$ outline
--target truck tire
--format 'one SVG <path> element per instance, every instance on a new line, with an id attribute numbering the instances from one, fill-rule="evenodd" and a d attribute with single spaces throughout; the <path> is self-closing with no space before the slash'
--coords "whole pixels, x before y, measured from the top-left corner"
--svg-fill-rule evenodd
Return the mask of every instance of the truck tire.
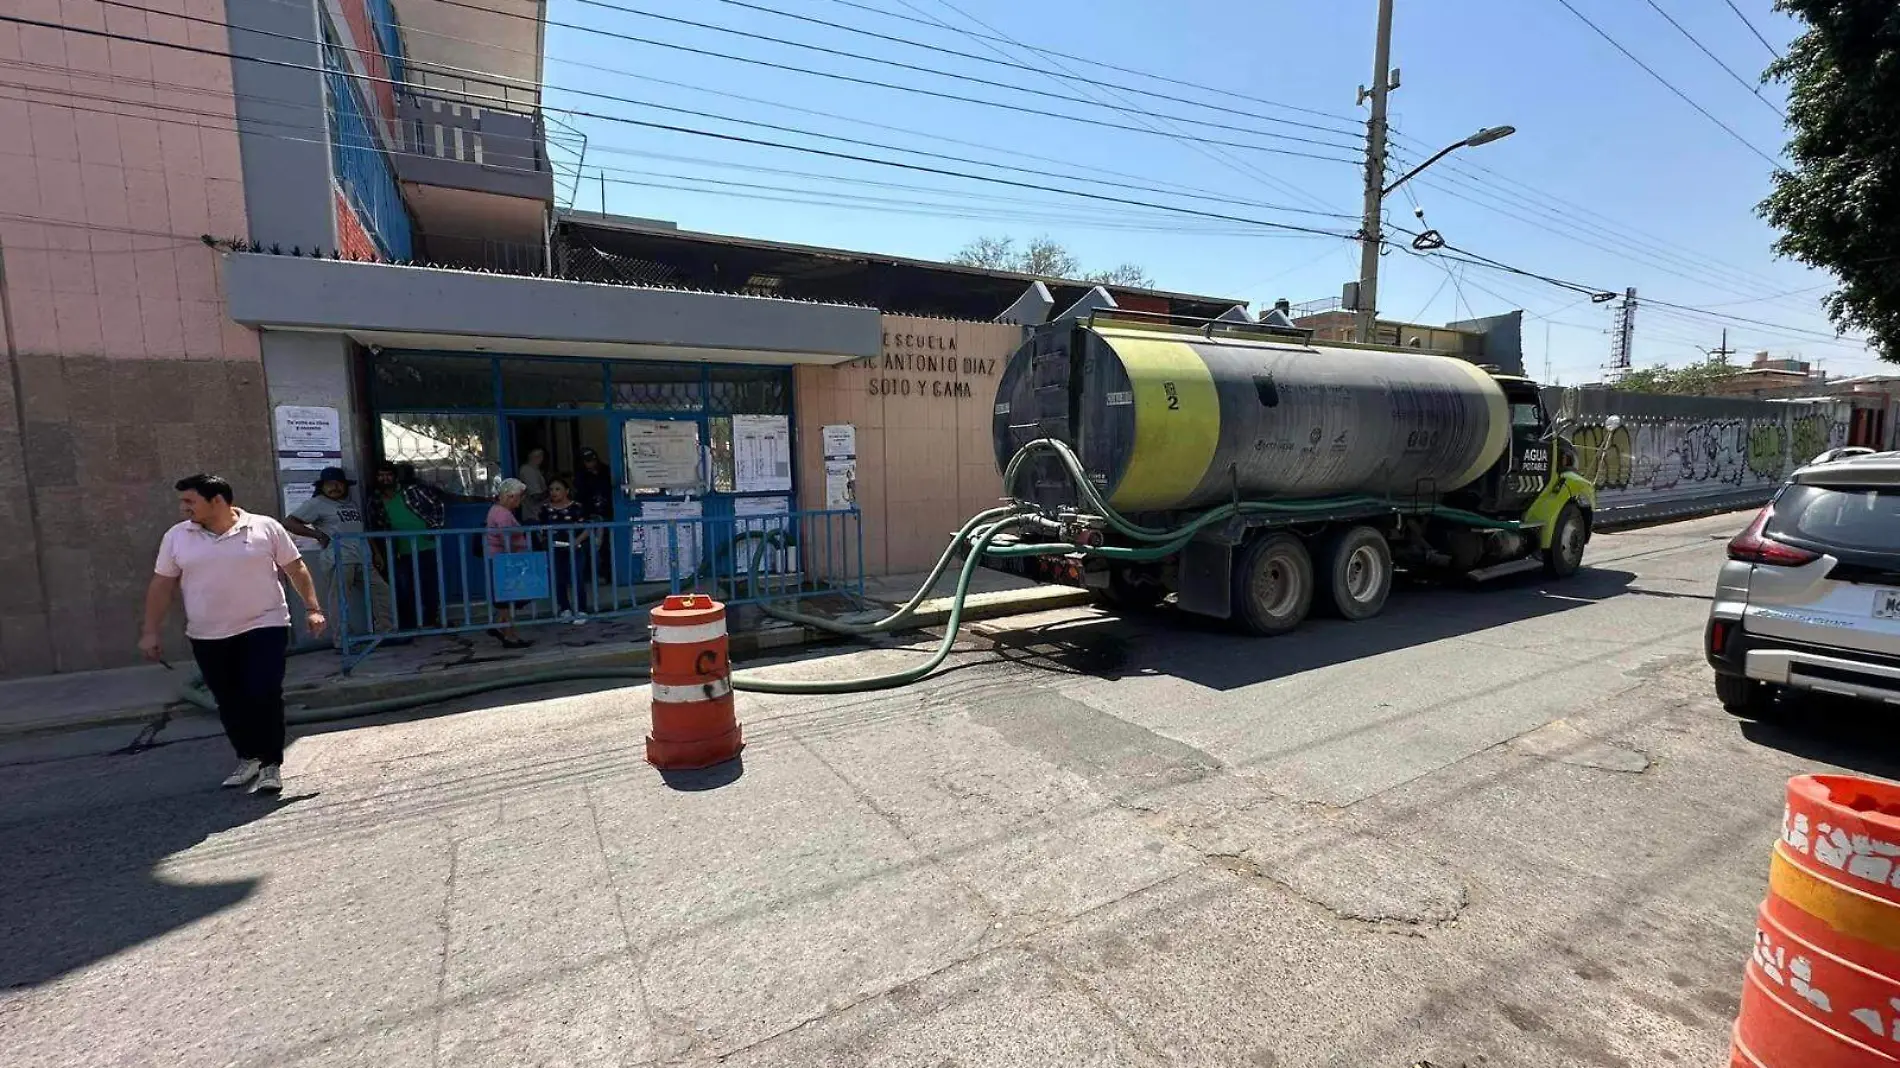
<path id="1" fill-rule="evenodd" d="M 1319 543 L 1315 565 L 1316 591 L 1315 610 L 1350 621 L 1365 620 L 1380 613 L 1391 591 L 1394 571 L 1390 548 L 1384 536 L 1376 529 L 1364 525 L 1350 527 L 1329 536 Z"/>
<path id="2" fill-rule="evenodd" d="M 1130 611 L 1139 611 L 1153 609 L 1165 598 L 1167 591 L 1158 581 L 1137 581 L 1129 574 L 1133 570 L 1127 564 L 1116 562 L 1110 564 L 1108 585 L 1103 592 L 1106 600 L 1115 607 Z"/>
<path id="3" fill-rule="evenodd" d="M 1568 578 L 1581 569 L 1584 550 L 1589 537 L 1589 521 L 1587 515 L 1572 501 L 1564 505 L 1555 522 L 1551 544 L 1543 553 L 1546 573 L 1555 578 Z"/>
<path id="4" fill-rule="evenodd" d="M 1233 572 L 1233 620 L 1242 629 L 1255 635 L 1270 636 L 1292 631 L 1308 614 L 1313 602 L 1314 580 L 1312 561 L 1305 544 L 1293 534 L 1264 534 L 1249 541 L 1236 560 Z"/>

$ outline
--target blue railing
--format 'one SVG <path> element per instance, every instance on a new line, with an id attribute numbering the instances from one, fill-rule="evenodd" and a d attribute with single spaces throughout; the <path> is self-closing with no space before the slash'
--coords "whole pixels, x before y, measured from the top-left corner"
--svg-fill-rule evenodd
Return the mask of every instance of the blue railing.
<path id="1" fill-rule="evenodd" d="M 383 253 L 391 259 L 404 260 L 412 258 L 413 239 L 410 221 L 390 167 L 347 76 L 336 69 L 335 57 L 326 49 L 326 80 L 329 88 L 333 166 L 338 181 L 352 205 L 356 208 Z"/>
<path id="2" fill-rule="evenodd" d="M 321 557 L 327 571 L 326 600 L 348 671 L 383 641 L 573 621 L 611 620 L 641 615 L 669 593 L 705 592 L 731 605 L 787 603 L 825 595 L 864 595 L 862 514 L 854 509 L 785 512 L 779 514 L 660 518 L 575 524 L 336 535 Z"/>

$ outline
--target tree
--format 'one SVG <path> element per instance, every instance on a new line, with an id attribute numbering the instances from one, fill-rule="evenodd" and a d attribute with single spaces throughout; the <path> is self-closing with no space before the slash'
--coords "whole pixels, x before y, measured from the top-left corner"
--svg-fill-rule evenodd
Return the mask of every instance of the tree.
<path id="1" fill-rule="evenodd" d="M 1738 373 L 1739 368 L 1719 358 L 1712 358 L 1700 363 L 1674 369 L 1663 365 L 1631 370 L 1615 383 L 1613 389 L 1630 392 L 1690 395 L 1706 394 L 1712 386 Z"/>
<path id="2" fill-rule="evenodd" d="M 1776 8 L 1805 20 L 1808 28 L 1764 75 L 1789 84 L 1788 120 L 1794 132 L 1786 148 L 1794 168 L 1774 174 L 1774 188 L 1757 211 L 1783 233 L 1773 246 L 1777 252 L 1834 273 L 1842 283 L 1823 303 L 1836 328 L 1866 330 L 1883 360 L 1900 362 L 1900 233 L 1900 9 L 1890 0 L 1776 0 Z"/>
<path id="3" fill-rule="evenodd" d="M 1134 288 L 1147 288 L 1153 285 L 1152 279 L 1139 265 L 1128 262 L 1107 270 L 1084 273 L 1077 258 L 1063 246 L 1049 237 L 1038 237 L 1019 250 L 1013 238 L 983 236 L 972 241 L 952 256 L 950 262 L 966 266 L 995 270 L 1004 270 L 1054 280 L 1077 280 L 1103 285 Z"/>

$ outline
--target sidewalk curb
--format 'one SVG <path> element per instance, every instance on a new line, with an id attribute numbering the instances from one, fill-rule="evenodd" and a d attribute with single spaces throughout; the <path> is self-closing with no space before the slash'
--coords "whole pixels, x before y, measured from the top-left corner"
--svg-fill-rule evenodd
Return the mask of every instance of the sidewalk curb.
<path id="1" fill-rule="evenodd" d="M 316 710 L 423 693 L 449 685 L 469 685 L 502 680 L 526 671 L 640 668 L 650 663 L 645 643 L 574 651 L 555 662 L 548 660 L 497 659 L 455 670 L 368 680 L 332 680 L 285 690 L 286 708 Z M 961 621 L 967 624 L 1093 603 L 1095 596 L 1091 591 L 1064 587 L 1040 587 L 1032 589 L 975 595 L 967 599 Z M 0 741 L 103 727 L 140 724 L 161 715 L 166 705 L 149 704 L 62 718 L 55 715 L 22 722 L 0 722 Z M 830 632 L 803 626 L 785 626 L 733 634 L 730 639 L 730 653 L 737 667 L 745 659 L 775 655 L 783 651 L 848 641 Z M 949 619 L 951 598 L 925 601 L 913 617 L 914 628 L 939 627 Z M 194 708 L 185 715 L 207 715 Z"/>

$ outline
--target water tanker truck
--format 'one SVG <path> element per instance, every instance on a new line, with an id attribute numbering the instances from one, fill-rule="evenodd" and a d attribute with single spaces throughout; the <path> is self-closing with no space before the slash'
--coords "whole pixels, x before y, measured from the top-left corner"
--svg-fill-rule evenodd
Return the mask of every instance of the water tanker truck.
<path id="1" fill-rule="evenodd" d="M 1000 376 L 993 417 L 994 446 L 1017 515 L 985 547 L 984 564 L 1042 579 L 1094 587 L 1127 608 L 1149 606 L 1172 594 L 1182 611 L 1225 619 L 1262 636 L 1289 631 L 1314 611 L 1358 621 L 1381 612 L 1397 570 L 1478 580 L 1540 567 L 1559 579 L 1577 571 L 1592 530 L 1594 484 L 1576 469 L 1575 452 L 1542 407 L 1536 383 L 1458 358 L 1378 345 L 1314 344 L 1308 332 L 1263 324 L 1191 321 L 1118 311 L 1041 326 L 1010 359 Z"/>

